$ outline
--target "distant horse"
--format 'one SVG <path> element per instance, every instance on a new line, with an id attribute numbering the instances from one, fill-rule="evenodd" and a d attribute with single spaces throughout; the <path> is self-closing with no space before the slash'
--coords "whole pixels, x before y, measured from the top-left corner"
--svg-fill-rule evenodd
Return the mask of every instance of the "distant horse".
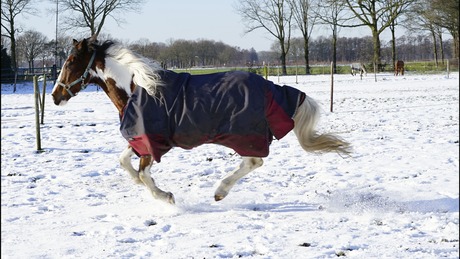
<path id="1" fill-rule="evenodd" d="M 130 144 L 120 155 L 120 164 L 129 173 L 136 183 L 143 184 L 147 187 L 155 198 L 172 204 L 176 203 L 173 194 L 159 189 L 150 174 L 150 169 L 154 161 L 160 162 L 161 156 L 174 147 L 190 149 L 199 145 L 209 143 L 219 144 L 233 149 L 241 156 L 243 161 L 238 168 L 228 174 L 221 182 L 214 195 L 216 201 L 223 199 L 238 180 L 263 164 L 262 157 L 268 156 L 270 144 L 273 138 L 280 139 L 293 129 L 303 150 L 311 152 L 335 152 L 349 154 L 351 147 L 347 142 L 332 134 L 318 134 L 314 129 L 319 113 L 319 105 L 304 93 L 292 87 L 276 85 L 255 74 L 238 71 L 195 76 L 187 73 L 177 73 L 163 69 L 159 64 L 150 61 L 111 41 L 106 41 L 101 44 L 93 37 L 79 41 L 73 40 L 74 48 L 64 64 L 52 92 L 55 105 L 62 105 L 91 83 L 99 85 L 106 93 L 118 110 L 121 120 L 120 131 Z M 135 170 L 130 160 L 133 155 L 140 156 L 139 169 Z"/>
<path id="2" fill-rule="evenodd" d="M 397 74 L 404 75 L 404 62 L 400 60 L 397 60 L 399 61 L 395 62 L 395 76 L 399 75 Z"/>
<path id="3" fill-rule="evenodd" d="M 365 67 L 364 64 L 360 63 L 355 63 L 350 65 L 351 69 L 351 74 L 354 76 L 358 74 L 356 73 L 359 73 L 362 80 L 363 75 L 367 75 L 367 72 Z"/>

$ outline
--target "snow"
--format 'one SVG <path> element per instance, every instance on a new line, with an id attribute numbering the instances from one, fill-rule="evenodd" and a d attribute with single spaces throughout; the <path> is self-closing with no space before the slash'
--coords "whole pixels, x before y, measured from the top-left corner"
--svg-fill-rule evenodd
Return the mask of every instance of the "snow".
<path id="1" fill-rule="evenodd" d="M 18 92 L 12 93 L 12 85 L 2 85 L 1 104 L 1 258 L 334 258 L 340 256 L 351 258 L 459 258 L 459 73 L 429 75 L 408 73 L 398 77 L 388 74 L 368 75 L 362 79 L 348 75 L 336 75 L 334 83 L 334 112 L 330 112 L 330 75 L 299 76 L 297 85 L 295 76 L 268 78 L 278 84 L 288 84 L 305 92 L 320 103 L 323 113 L 317 129 L 322 132 L 335 132 L 353 144 L 354 152 L 350 157 L 343 157 L 335 153 L 316 155 L 305 153 L 298 144 L 293 132 L 273 144 L 264 164 L 237 183 L 225 200 L 214 202 L 213 196 L 220 180 L 241 161 L 232 150 L 216 145 L 204 145 L 192 150 L 174 149 L 164 156 L 161 163 L 154 165 L 152 175 L 160 188 L 175 193 L 176 206 L 155 201 L 144 186 L 137 185 L 119 165 L 118 157 L 127 144 L 119 132 L 119 118 L 116 110 L 105 94 L 92 85 L 68 102 L 67 106 L 55 106 L 50 98 L 51 84 L 47 86 L 44 123 L 41 127 L 41 141 L 44 152 L 36 152 L 34 100 L 31 84 L 18 85 Z M 133 157 L 136 166 L 139 159 Z"/>

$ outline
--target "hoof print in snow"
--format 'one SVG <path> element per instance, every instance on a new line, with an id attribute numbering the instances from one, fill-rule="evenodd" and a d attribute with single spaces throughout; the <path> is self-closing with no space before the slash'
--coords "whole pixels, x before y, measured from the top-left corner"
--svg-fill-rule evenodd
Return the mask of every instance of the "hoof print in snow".
<path id="1" fill-rule="evenodd" d="M 346 256 L 345 252 L 344 251 L 340 251 L 336 253 L 336 256 L 339 257 Z"/>
<path id="2" fill-rule="evenodd" d="M 146 220 L 144 223 L 144 225 L 148 227 L 151 226 L 157 225 L 157 222 L 153 220 Z"/>

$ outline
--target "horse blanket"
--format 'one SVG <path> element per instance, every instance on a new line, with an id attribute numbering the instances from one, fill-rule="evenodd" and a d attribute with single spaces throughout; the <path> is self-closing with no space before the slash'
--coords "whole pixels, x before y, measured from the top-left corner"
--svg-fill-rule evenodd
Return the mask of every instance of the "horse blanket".
<path id="1" fill-rule="evenodd" d="M 191 75 L 187 73 L 178 73 L 165 70 L 160 72 L 162 84 L 159 89 L 158 94 L 151 96 L 141 87 L 136 87 L 125 108 L 121 117 L 120 131 L 132 147 L 138 156 L 152 155 L 156 162 L 160 162 L 162 156 L 174 147 L 189 149 L 208 143 L 213 143 L 222 145 L 232 149 L 242 156 L 265 157 L 269 155 L 269 147 L 274 137 L 281 140 L 294 126 L 293 118 L 299 106 L 305 99 L 305 93 L 289 86 L 280 86 L 273 83 L 256 74 L 238 71 L 217 73 L 205 75 Z"/>

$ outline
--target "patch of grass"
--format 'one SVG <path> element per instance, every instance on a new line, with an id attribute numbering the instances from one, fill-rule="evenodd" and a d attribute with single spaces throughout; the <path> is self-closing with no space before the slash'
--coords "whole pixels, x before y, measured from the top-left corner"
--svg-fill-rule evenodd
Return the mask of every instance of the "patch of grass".
<path id="1" fill-rule="evenodd" d="M 429 61 L 405 62 L 405 71 L 410 72 L 433 74 L 447 72 L 447 61 L 445 60 L 443 64 L 440 60 L 437 66 L 434 61 Z M 254 66 L 252 67 L 236 67 L 204 68 L 180 69 L 172 69 L 176 72 L 186 72 L 195 75 L 207 74 L 220 72 L 233 71 L 245 71 L 255 73 L 264 76 L 262 66 Z M 330 64 L 325 65 L 310 65 L 310 74 L 313 75 L 330 74 Z M 306 67 L 302 64 L 297 66 L 287 66 L 287 75 L 306 75 Z M 350 74 L 351 72 L 350 64 L 338 64 L 336 67 L 336 74 Z M 269 76 L 275 76 L 282 75 L 282 67 L 272 66 L 268 70 Z M 459 67 L 458 62 L 451 61 L 448 69 L 452 72 L 459 72 Z M 390 64 L 386 64 L 382 72 L 393 72 L 393 66 Z M 373 65 L 370 63 L 365 65 L 368 73 L 373 73 Z"/>

